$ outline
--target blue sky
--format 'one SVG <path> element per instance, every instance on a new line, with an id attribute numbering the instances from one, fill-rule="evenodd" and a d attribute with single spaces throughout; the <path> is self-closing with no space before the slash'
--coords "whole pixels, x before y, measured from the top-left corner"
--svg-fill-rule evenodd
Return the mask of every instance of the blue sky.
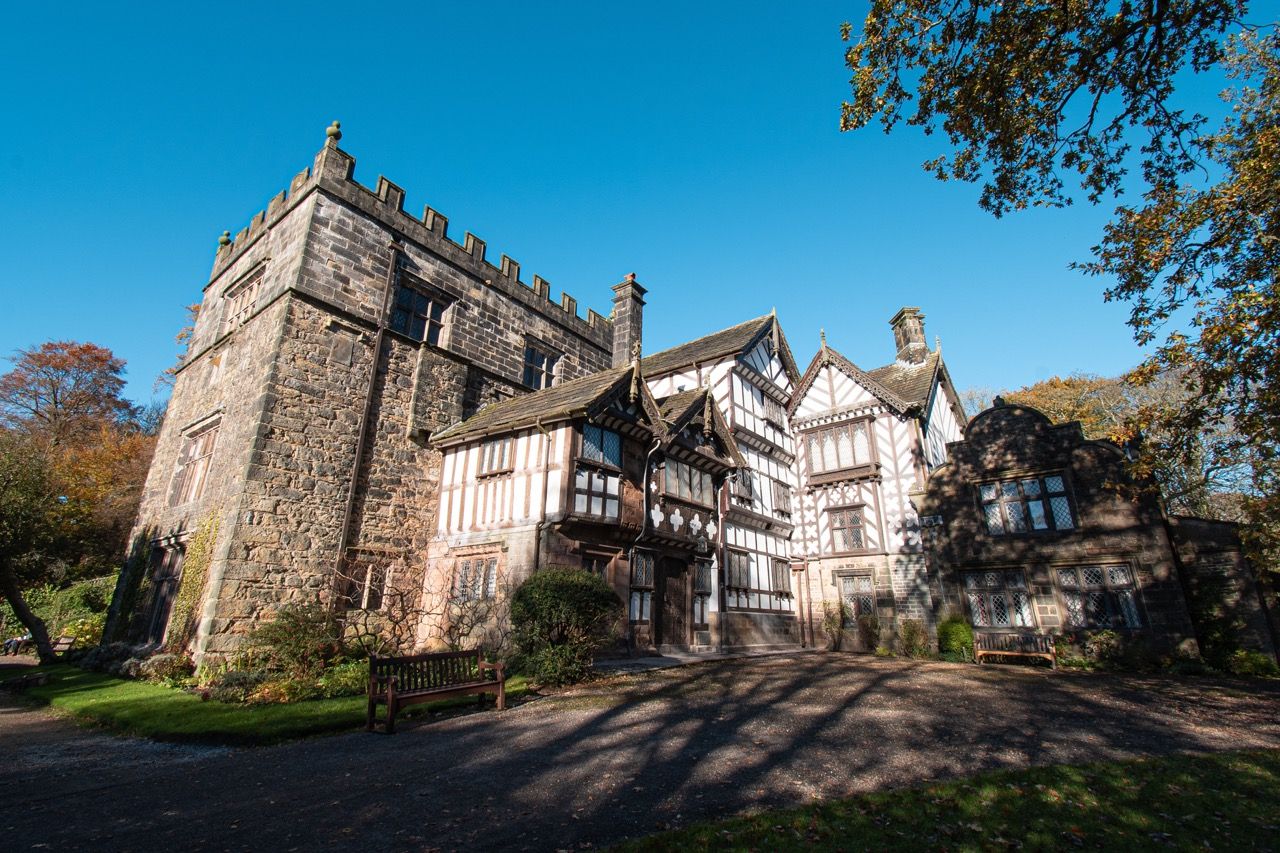
<path id="1" fill-rule="evenodd" d="M 839 104 L 848 91 L 838 24 L 862 19 L 865 2 L 768 4 L 348 4 L 20 4 L 8 10 L 0 44 L 0 74 L 7 89 L 0 141 L 0 293 L 0 353 L 65 337 L 100 343 L 128 360 L 131 397 L 149 400 L 153 380 L 176 356 L 173 336 L 208 276 L 218 233 L 239 231 L 320 149 L 328 122 L 342 120 L 344 148 L 357 158 L 356 178 L 372 186 L 380 173 L 406 188 L 408 211 L 430 204 L 447 216 L 456 239 L 467 229 L 520 262 L 526 282 L 536 273 L 601 313 L 609 313 L 610 286 L 632 271 L 648 289 L 645 351 L 655 351 L 776 308 L 802 368 L 817 347 L 820 326 L 832 344 L 865 368 L 893 359 L 888 320 L 901 305 L 920 305 L 959 385 L 1010 388 L 1076 370 L 1114 375 L 1139 361 L 1121 306 L 1102 303 L 1103 283 L 1066 269 L 1095 243 L 1109 211 L 1085 206 L 993 218 L 978 209 L 976 186 L 938 183 L 918 168 L 942 142 L 911 131 L 838 133 Z"/>

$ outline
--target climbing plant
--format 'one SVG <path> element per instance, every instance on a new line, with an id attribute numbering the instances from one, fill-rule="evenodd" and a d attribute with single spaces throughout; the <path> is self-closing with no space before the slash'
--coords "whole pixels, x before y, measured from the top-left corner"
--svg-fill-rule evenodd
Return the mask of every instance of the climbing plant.
<path id="1" fill-rule="evenodd" d="M 206 582 L 219 527 L 218 517 L 211 513 L 201 523 L 187 544 L 179 586 L 172 605 L 166 650 L 172 653 L 183 653 L 193 638 L 198 624 L 198 609 Z"/>

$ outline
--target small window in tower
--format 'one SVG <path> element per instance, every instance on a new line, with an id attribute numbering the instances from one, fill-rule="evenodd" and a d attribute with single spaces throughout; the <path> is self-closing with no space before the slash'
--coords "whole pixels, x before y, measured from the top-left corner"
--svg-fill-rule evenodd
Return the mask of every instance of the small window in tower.
<path id="1" fill-rule="evenodd" d="M 542 389 L 551 387 L 554 383 L 555 369 L 559 359 L 539 343 L 532 341 L 527 343 L 524 352 L 523 384 L 534 389 Z"/>
<path id="2" fill-rule="evenodd" d="M 442 340 L 448 303 L 444 297 L 402 282 L 397 289 L 390 320 L 390 328 L 415 340 L 438 346 Z"/>

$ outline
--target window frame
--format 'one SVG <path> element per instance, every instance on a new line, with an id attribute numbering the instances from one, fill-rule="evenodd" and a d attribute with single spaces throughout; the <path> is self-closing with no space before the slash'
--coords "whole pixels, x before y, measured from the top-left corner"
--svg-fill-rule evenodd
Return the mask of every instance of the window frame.
<path id="1" fill-rule="evenodd" d="M 177 507 L 200 500 L 204 495 L 213 458 L 217 450 L 221 421 L 220 417 L 201 424 L 183 433 L 183 439 L 176 462 L 169 495 L 169 507 Z M 200 455 L 194 454 L 202 449 Z"/>
<path id="2" fill-rule="evenodd" d="M 455 558 L 453 582 L 451 586 L 450 603 L 458 605 L 494 600 L 497 596 L 498 572 L 500 556 L 493 553 L 479 553 L 462 556 Z"/>
<path id="3" fill-rule="evenodd" d="M 751 577 L 754 566 L 753 552 L 743 549 L 731 547 L 726 547 L 725 586 L 726 588 L 748 592 L 752 591 L 763 592 L 765 590 L 757 590 L 751 584 Z M 735 565 L 735 559 L 742 561 L 742 566 Z M 740 584 L 735 581 L 744 580 L 745 582 Z M 745 577 L 741 576 L 745 571 Z"/>
<path id="4" fill-rule="evenodd" d="M 557 371 L 562 355 L 537 338 L 527 337 L 525 343 L 521 379 L 523 386 L 535 390 L 542 390 L 554 386 L 559 376 Z M 537 384 L 530 382 L 531 371 L 536 371 L 537 375 L 544 381 Z M 531 355 L 541 357 L 543 364 L 537 365 L 531 359 Z"/>
<path id="5" fill-rule="evenodd" d="M 1056 596 L 1063 626 L 1069 630 L 1102 630 L 1141 631 L 1149 625 L 1143 613 L 1141 590 L 1134 565 L 1124 561 L 1082 564 L 1058 565 L 1051 568 Z M 1104 623 L 1090 620 L 1087 596 L 1102 594 L 1107 613 Z M 1074 622 L 1068 597 L 1074 594 L 1081 596 L 1080 607 L 1083 623 Z M 1088 584 L 1083 573 L 1089 569 L 1099 569 L 1102 573 L 1102 584 Z M 1113 570 L 1123 570 L 1129 579 L 1123 583 L 1114 582 L 1111 575 Z M 1076 575 L 1076 585 L 1070 586 L 1063 583 L 1062 574 L 1069 571 Z M 1127 593 L 1132 609 L 1127 614 L 1121 602 Z"/>
<path id="6" fill-rule="evenodd" d="M 622 451 L 623 441 L 621 434 L 595 424 L 583 423 L 578 431 L 577 439 L 578 445 L 577 462 L 584 462 L 614 471 L 621 472 L 623 455 Z M 588 454 L 588 430 L 593 430 L 600 433 L 600 439 L 598 445 L 600 452 L 600 458 Z M 606 457 L 605 450 L 606 434 L 614 436 L 617 443 L 617 462 Z"/>
<path id="7" fill-rule="evenodd" d="M 708 508 L 714 507 L 716 494 L 713 475 L 686 462 L 668 457 L 663 461 L 663 474 L 661 482 L 661 490 L 664 497 Z M 673 481 L 677 488 L 673 491 L 670 487 Z"/>
<path id="8" fill-rule="evenodd" d="M 1039 630 L 1039 622 L 1036 612 L 1034 592 L 1024 569 L 1015 567 L 965 569 L 960 572 L 960 586 L 970 618 L 970 623 L 975 629 L 997 631 Z M 995 624 L 993 617 L 995 610 L 994 602 L 996 596 L 1003 596 L 1007 624 Z M 986 624 L 979 624 L 978 613 L 974 606 L 975 597 L 984 601 Z M 1017 596 L 1022 596 L 1026 604 L 1025 614 L 1017 606 Z M 987 579 L 993 575 L 997 576 L 999 584 L 988 583 Z M 1025 623 L 1015 620 L 1015 613 L 1025 619 Z M 969 578 L 974 578 L 975 582 L 970 585 Z"/>
<path id="9" fill-rule="evenodd" d="M 487 440 L 479 445 L 479 453 L 477 461 L 476 477 L 483 477 L 494 476 L 509 473 L 514 470 L 514 442 L 512 436 L 503 436 Z"/>
<path id="10" fill-rule="evenodd" d="M 265 263 L 259 266 L 225 289 L 222 296 L 222 315 L 220 325 L 219 338 L 241 327 L 255 311 L 265 273 Z"/>
<path id="11" fill-rule="evenodd" d="M 1075 532 L 1079 529 L 1079 511 L 1072 495 L 1071 483 L 1065 470 L 1053 470 L 982 480 L 974 486 L 982 533 L 988 536 L 1001 537 Z M 1059 498 L 1064 500 L 1072 522 L 1070 527 L 1059 527 L 1053 501 Z M 990 506 L 998 510 L 1002 526 L 1000 531 L 991 530 Z M 1013 505 L 1020 507 L 1022 529 L 1016 529 L 1010 511 L 1006 508 Z M 1044 527 L 1035 527 L 1035 514 L 1031 507 L 1036 504 L 1040 506 L 1040 519 L 1046 522 Z M 1061 490 L 1051 490 L 1048 482 L 1051 478 L 1061 481 Z M 1013 485 L 1018 494 L 1011 500 L 1006 487 Z M 1036 483 L 1037 492 L 1029 493 L 1026 485 L 1032 481 Z M 994 497 L 988 499 L 983 492 L 988 487 L 994 489 Z"/>
<path id="12" fill-rule="evenodd" d="M 877 471 L 878 457 L 875 440 L 874 416 L 867 416 L 813 428 L 800 433 L 805 447 L 805 467 L 811 482 L 827 482 L 870 475 Z M 854 430 L 857 426 L 865 430 L 867 460 L 859 463 L 855 457 L 853 465 L 840 465 L 838 445 L 839 432 L 847 432 L 850 450 L 857 448 Z M 831 434 L 836 444 L 836 468 L 815 468 L 815 461 L 820 458 L 820 453 L 814 453 L 814 441 L 818 444 L 819 451 L 825 434 Z"/>
<path id="13" fill-rule="evenodd" d="M 869 571 L 838 573 L 837 581 L 840 600 L 845 606 L 845 615 L 844 628 L 857 626 L 857 620 L 863 616 L 878 616 L 876 591 L 873 574 Z M 864 611 L 860 598 L 869 595 L 869 603 Z M 864 590 L 857 588 L 864 580 L 868 589 Z M 851 588 L 846 590 L 846 582 Z"/>
<path id="14" fill-rule="evenodd" d="M 390 330 L 415 342 L 441 347 L 445 345 L 450 318 L 450 309 L 456 300 L 415 277 L 402 273 L 397 282 L 387 318 L 387 326 Z M 427 300 L 426 313 L 418 313 L 416 304 L 401 305 L 403 292 Z M 415 318 L 422 318 L 423 328 L 421 336 L 412 332 Z M 397 328 L 397 314 L 405 313 L 404 328 Z M 439 317 L 433 316 L 438 308 Z M 433 329 L 435 334 L 432 341 Z"/>
<path id="15" fill-rule="evenodd" d="M 864 554 L 872 551 L 867 534 L 867 521 L 866 504 L 849 504 L 829 507 L 825 510 L 827 517 L 830 536 L 831 553 L 840 555 L 853 554 Z M 858 530 L 861 541 L 861 547 L 852 549 L 842 549 L 837 531 L 842 529 Z M 851 519 L 857 518 L 857 525 L 840 525 L 836 523 L 843 515 Z"/>
<path id="16" fill-rule="evenodd" d="M 779 595 L 788 597 L 792 596 L 791 577 L 791 566 L 789 560 L 779 557 L 770 557 L 770 578 L 774 593 Z"/>
<path id="17" fill-rule="evenodd" d="M 657 557 L 654 552 L 636 549 L 631 554 L 629 561 L 629 588 L 628 613 L 629 621 L 634 624 L 650 624 L 652 620 L 652 609 Z"/>

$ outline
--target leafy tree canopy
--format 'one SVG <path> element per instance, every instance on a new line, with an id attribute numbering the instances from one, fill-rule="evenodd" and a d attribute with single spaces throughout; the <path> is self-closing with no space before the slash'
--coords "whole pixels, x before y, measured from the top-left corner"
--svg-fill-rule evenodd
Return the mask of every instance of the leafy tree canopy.
<path id="1" fill-rule="evenodd" d="M 125 363 L 108 349 L 94 344 L 69 341 L 54 341 L 19 351 L 12 359 L 14 368 L 0 377 L 0 424 L 57 444 L 96 429 L 104 423 L 114 423 L 131 418 L 135 412 L 134 406 L 123 398 Z"/>
<path id="2" fill-rule="evenodd" d="M 982 183 L 980 206 L 998 216 L 1032 206 L 1065 206 L 1081 193 L 1094 204 L 1129 190 L 1137 200 L 1117 207 L 1089 261 L 1076 268 L 1110 282 L 1104 298 L 1128 303 L 1133 337 L 1152 354 L 1129 378 L 1130 385 L 1168 389 L 1168 377 L 1177 377 L 1176 405 L 1145 405 L 1136 426 L 1163 436 L 1162 446 L 1191 466 L 1203 452 L 1224 453 L 1224 467 L 1250 459 L 1253 506 L 1273 505 L 1280 431 L 1280 186 L 1280 39 L 1275 24 L 1255 26 L 1241 0 L 873 0 L 860 37 L 846 52 L 853 92 L 843 107 L 842 129 L 856 129 L 878 120 L 887 132 L 902 122 L 946 135 L 949 149 L 924 165 L 939 178 Z M 1214 127 L 1206 117 L 1178 107 L 1175 89 L 1180 74 L 1217 68 L 1231 83 L 1222 95 L 1227 115 Z"/>

